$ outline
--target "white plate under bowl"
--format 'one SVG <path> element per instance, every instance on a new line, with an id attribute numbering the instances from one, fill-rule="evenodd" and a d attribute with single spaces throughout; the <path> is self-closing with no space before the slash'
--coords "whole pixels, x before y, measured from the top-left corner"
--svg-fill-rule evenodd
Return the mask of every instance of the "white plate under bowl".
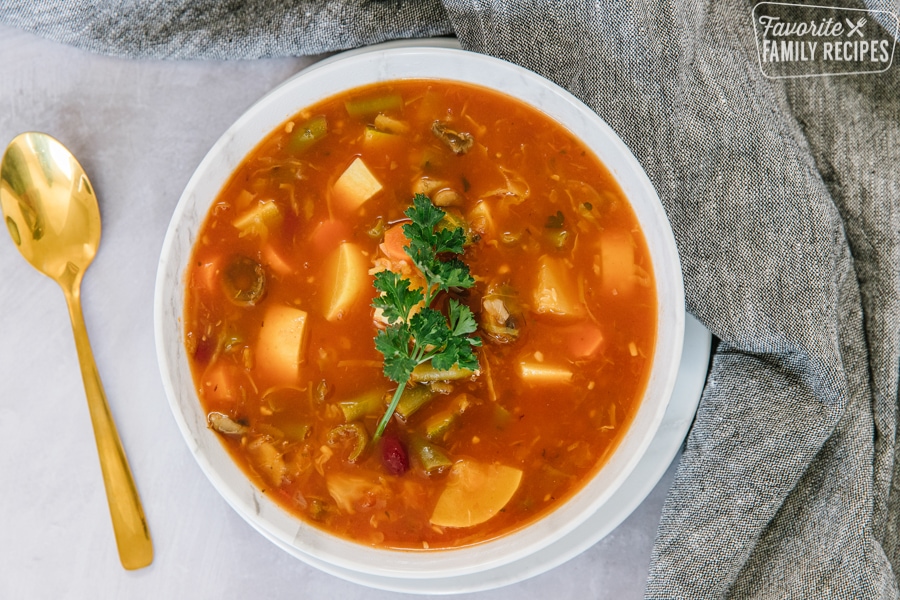
<path id="1" fill-rule="evenodd" d="M 158 356 L 163 382 L 174 416 L 198 464 L 225 500 L 258 531 L 306 563 L 350 580 L 388 589 L 429 592 L 496 587 L 559 564 L 602 537 L 644 498 L 632 490 L 627 501 L 619 501 L 620 516 L 610 521 L 608 510 L 599 511 L 622 492 L 637 467 L 647 464 L 644 475 L 659 471 L 654 477 L 640 479 L 650 490 L 669 464 L 675 452 L 651 452 L 654 435 L 666 437 L 664 416 L 679 374 L 685 323 L 683 289 L 677 251 L 665 213 L 648 178 L 626 146 L 598 116 L 563 89 L 529 71 L 497 59 L 459 50 L 448 41 L 390 43 L 338 55 L 310 67 L 269 93 L 236 121 L 211 149 L 190 180 L 176 208 L 164 244 L 157 277 L 155 304 L 155 329 Z M 256 489 L 230 457 L 214 433 L 209 431 L 194 386 L 183 343 L 182 316 L 185 271 L 197 231 L 214 199 L 241 161 L 266 135 L 303 108 L 345 89 L 349 77 L 351 87 L 398 78 L 457 80 L 496 89 L 526 101 L 563 124 L 591 148 L 615 177 L 641 222 L 655 269 L 659 302 L 657 346 L 648 391 L 628 431 L 599 473 L 577 494 L 553 512 L 525 528 L 492 541 L 461 549 L 427 552 L 378 550 L 330 536 L 289 514 Z"/>

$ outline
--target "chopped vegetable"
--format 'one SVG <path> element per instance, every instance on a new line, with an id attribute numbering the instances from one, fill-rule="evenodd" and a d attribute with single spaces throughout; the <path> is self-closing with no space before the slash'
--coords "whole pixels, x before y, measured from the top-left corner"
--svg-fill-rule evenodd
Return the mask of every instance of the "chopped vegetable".
<path id="1" fill-rule="evenodd" d="M 392 261 L 411 261 L 411 260 L 405 249 L 410 242 L 404 233 L 402 224 L 396 224 L 388 228 L 384 233 L 384 240 L 380 247 L 385 256 Z"/>
<path id="2" fill-rule="evenodd" d="M 559 249 L 565 248 L 566 244 L 570 237 L 570 232 L 565 226 L 565 222 L 564 215 L 561 211 L 557 211 L 557 213 L 548 217 L 544 228 L 545 236 L 554 248 Z"/>
<path id="3" fill-rule="evenodd" d="M 457 132 L 449 128 L 446 124 L 439 120 L 435 120 L 432 126 L 432 132 L 443 142 L 457 155 L 462 155 L 468 152 L 474 144 L 474 139 L 469 133 L 463 132 Z"/>
<path id="4" fill-rule="evenodd" d="M 601 260 L 601 288 L 604 292 L 619 294 L 628 294 L 633 291 L 635 280 L 634 246 L 629 232 L 611 232 L 603 231 L 600 238 Z"/>
<path id="5" fill-rule="evenodd" d="M 342 472 L 328 473 L 325 479 L 327 490 L 337 505 L 339 509 L 348 514 L 354 514 L 359 510 L 370 509 L 373 504 L 379 501 L 383 502 L 390 493 L 386 487 L 368 477 Z"/>
<path id="6" fill-rule="evenodd" d="M 370 414 L 374 414 L 384 407 L 384 389 L 374 389 L 350 400 L 340 401 L 339 405 L 347 422 L 356 421 Z"/>
<path id="7" fill-rule="evenodd" d="M 445 369 L 434 368 L 433 364 L 422 363 L 414 368 L 410 376 L 410 381 L 419 383 L 426 382 L 452 381 L 470 378 L 477 374 L 477 363 L 474 369 L 455 366 Z"/>
<path id="8" fill-rule="evenodd" d="M 460 193 L 450 188 L 443 188 L 434 193 L 432 198 L 435 205 L 441 207 L 447 207 L 451 206 L 458 207 L 463 205 L 464 199 Z"/>
<path id="9" fill-rule="evenodd" d="M 391 117 L 382 113 L 380 113 L 374 117 L 374 124 L 377 129 L 384 132 L 395 134 L 403 134 L 409 132 L 409 125 L 405 122 Z"/>
<path id="10" fill-rule="evenodd" d="M 265 271 L 261 264 L 247 256 L 239 255 L 232 259 L 222 272 L 222 286 L 227 297 L 234 303 L 238 305 L 249 306 L 255 305 L 264 297 L 266 289 L 266 280 Z"/>
<path id="11" fill-rule="evenodd" d="M 603 346 L 604 338 L 603 333 L 598 326 L 589 321 L 570 326 L 561 331 L 564 337 L 567 341 L 567 346 L 571 353 L 571 356 L 576 359 L 581 359 L 589 357 L 597 353 Z"/>
<path id="12" fill-rule="evenodd" d="M 340 320 L 344 315 L 363 295 L 366 287 L 370 280 L 367 268 L 367 260 L 361 249 L 356 244 L 344 242 L 326 260 L 325 271 L 327 278 L 322 285 L 324 300 L 324 316 L 329 321 Z"/>
<path id="13" fill-rule="evenodd" d="M 326 439 L 326 443 L 330 446 L 335 446 L 343 442 L 349 442 L 350 448 L 348 459 L 351 462 L 357 462 L 362 456 L 368 444 L 368 435 L 364 427 L 356 422 L 340 425 L 330 430 Z"/>
<path id="14" fill-rule="evenodd" d="M 427 176 L 422 176 L 414 182 L 412 190 L 414 194 L 423 194 L 430 197 L 435 193 L 449 185 L 447 181 L 440 179 L 434 179 Z"/>
<path id="15" fill-rule="evenodd" d="M 515 289 L 507 284 L 496 284 L 489 287 L 482 299 L 481 326 L 484 331 L 496 341 L 502 343 L 509 343 L 517 340 L 525 323 L 523 310 Z"/>
<path id="16" fill-rule="evenodd" d="M 295 128 L 290 139 L 289 146 L 292 151 L 296 153 L 300 153 L 305 151 L 327 134 L 327 121 L 324 115 L 320 115 L 312 118 L 300 126 Z"/>
<path id="17" fill-rule="evenodd" d="M 356 98 L 345 102 L 345 107 L 348 114 L 354 118 L 367 118 L 383 112 L 397 111 L 403 108 L 403 99 L 401 95 L 397 94 L 387 94 L 370 97 Z"/>
<path id="18" fill-rule="evenodd" d="M 443 450 L 437 446 L 415 435 L 410 441 L 410 449 L 412 454 L 417 460 L 422 469 L 428 474 L 432 474 L 441 472 L 453 464 L 451 460 Z"/>
<path id="19" fill-rule="evenodd" d="M 445 212 L 445 216 L 437 225 L 437 230 L 446 229 L 462 229 L 465 235 L 464 247 L 470 245 L 473 241 L 473 235 L 468 223 L 458 209 L 450 207 Z"/>
<path id="20" fill-rule="evenodd" d="M 271 374 L 281 381 L 290 382 L 296 379 L 301 364 L 305 363 L 306 347 L 309 334 L 308 315 L 305 311 L 289 306 L 278 305 L 269 307 L 264 316 L 256 347 L 256 358 L 259 368 Z"/>
<path id="21" fill-rule="evenodd" d="M 519 373 L 522 379 L 531 384 L 566 384 L 571 383 L 573 376 L 572 370 L 567 367 L 556 365 L 551 365 L 538 362 L 528 361 L 523 361 L 519 363 Z"/>
<path id="22" fill-rule="evenodd" d="M 240 400 L 246 393 L 250 386 L 244 369 L 230 361 L 218 360 L 210 364 L 200 379 L 200 396 L 211 403 L 234 402 Z"/>
<path id="23" fill-rule="evenodd" d="M 220 412 L 212 411 L 207 416 L 207 422 L 211 428 L 220 433 L 227 435 L 240 435 L 245 433 L 250 429 L 245 425 L 233 420 L 228 416 Z"/>
<path id="24" fill-rule="evenodd" d="M 454 464 L 448 475 L 447 485 L 438 500 L 430 520 L 432 524 L 443 527 L 469 527 L 487 521 L 498 513 L 512 498 L 519 486 L 522 476 L 522 470 L 503 465 L 483 463 L 467 459 L 462 459 Z"/>
<path id="25" fill-rule="evenodd" d="M 286 472 L 286 467 L 282 455 L 270 441 L 263 437 L 259 437 L 251 441 L 247 446 L 247 451 L 253 466 L 261 476 L 274 486 L 280 486 Z"/>
<path id="26" fill-rule="evenodd" d="M 432 400 L 435 394 L 428 385 L 416 385 L 414 386 L 407 386 L 402 393 L 396 407 L 395 412 L 401 419 L 406 420 L 413 414 Z"/>
<path id="27" fill-rule="evenodd" d="M 264 406 L 274 413 L 279 413 L 300 405 L 309 397 L 305 391 L 295 387 L 287 386 L 282 387 L 276 387 L 265 392 L 261 398 L 261 405 Z"/>
<path id="28" fill-rule="evenodd" d="M 549 257 L 545 255 L 538 259 L 538 270 L 537 285 L 534 291 L 533 298 L 534 310 L 540 314 L 549 314 L 561 316 L 578 317 L 582 316 L 585 310 L 579 299 L 575 282 L 572 277 L 570 268 L 563 259 Z"/>
<path id="29" fill-rule="evenodd" d="M 283 216 L 278 206 L 274 200 L 260 201 L 253 207 L 249 209 L 233 220 L 233 224 L 237 229 L 241 230 L 241 238 L 245 235 L 257 235 L 262 237 L 266 237 L 270 229 L 276 227 L 281 224 L 283 220 Z"/>
<path id="30" fill-rule="evenodd" d="M 347 168 L 335 182 L 332 189 L 335 206 L 347 212 L 353 212 L 357 210 L 368 200 L 382 190 L 382 185 L 369 169 L 360 157 L 356 157 Z"/>
<path id="31" fill-rule="evenodd" d="M 472 348 L 481 344 L 480 338 L 470 336 L 476 329 L 475 319 L 469 308 L 451 299 L 448 303 L 448 317 L 430 306 L 436 295 L 455 287 L 468 288 L 474 284 L 467 265 L 458 259 L 440 260 L 438 254 L 462 254 L 465 235 L 461 229 L 435 229 L 445 214 L 424 195 L 415 195 L 412 206 L 405 213 L 412 221 L 403 226 L 403 232 L 410 241 L 405 250 L 424 278 L 426 284 L 424 289 L 410 288 L 410 280 L 389 270 L 375 274 L 375 287 L 380 292 L 371 305 L 381 311 L 389 325 L 375 337 L 376 349 L 384 355 L 384 374 L 399 385 L 385 415 L 379 423 L 373 439 L 379 439 L 398 404 L 415 367 L 429 362 L 436 371 L 446 371 L 454 367 L 475 371 L 479 364 Z M 425 307 L 416 311 L 421 303 Z"/>
<path id="32" fill-rule="evenodd" d="M 305 440 L 310 434 L 312 427 L 307 421 L 299 420 L 292 421 L 283 421 L 279 424 L 282 430 L 285 438 L 291 442 L 297 442 Z"/>
<path id="33" fill-rule="evenodd" d="M 368 150 L 375 150 L 383 152 L 387 152 L 391 151 L 391 146 L 395 144 L 404 143 L 404 138 L 397 134 L 381 131 L 373 127 L 367 127 L 363 137 L 363 145 Z"/>
<path id="34" fill-rule="evenodd" d="M 340 220 L 332 219 L 327 219 L 320 222 L 314 227 L 309 235 L 310 240 L 317 250 L 321 252 L 338 247 L 340 243 L 351 240 L 352 233 L 347 224 Z"/>
<path id="35" fill-rule="evenodd" d="M 453 425 L 459 418 L 473 403 L 477 403 L 477 400 L 473 400 L 466 392 L 456 397 L 450 406 L 432 415 L 425 421 L 424 425 L 426 436 L 429 440 L 434 441 L 442 439 Z"/>
<path id="36" fill-rule="evenodd" d="M 492 238 L 495 234 L 496 228 L 493 211 L 488 203 L 482 200 L 477 203 L 469 212 L 467 216 L 468 221 L 472 230 L 484 237 Z"/>

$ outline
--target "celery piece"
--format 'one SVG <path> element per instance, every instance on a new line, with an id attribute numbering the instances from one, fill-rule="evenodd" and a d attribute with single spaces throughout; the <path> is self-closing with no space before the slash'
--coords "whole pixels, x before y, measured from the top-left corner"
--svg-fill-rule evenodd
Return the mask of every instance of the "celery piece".
<path id="1" fill-rule="evenodd" d="M 345 102 L 345 107 L 349 115 L 354 118 L 363 118 L 370 117 L 382 112 L 393 111 L 400 110 L 403 106 L 403 98 L 398 94 L 389 94 L 380 96 L 357 98 Z"/>
<path id="2" fill-rule="evenodd" d="M 435 395 L 428 385 L 419 385 L 417 386 L 409 386 L 405 388 L 401 395 L 395 411 L 404 421 L 430 401 Z"/>
<path id="3" fill-rule="evenodd" d="M 344 415 L 346 422 L 356 421 L 368 415 L 380 411 L 384 406 L 384 397 L 385 391 L 380 389 L 375 389 L 367 392 L 355 398 L 338 403 Z"/>
<path id="4" fill-rule="evenodd" d="M 327 132 L 327 121 L 324 115 L 319 115 L 310 119 L 300 126 L 295 128 L 289 143 L 290 150 L 296 153 L 302 152 L 306 150 L 319 140 L 325 136 Z"/>
<path id="5" fill-rule="evenodd" d="M 409 443 L 411 452 L 423 469 L 429 474 L 440 471 L 451 466 L 452 462 L 446 453 L 439 447 L 417 436 L 411 438 Z"/>

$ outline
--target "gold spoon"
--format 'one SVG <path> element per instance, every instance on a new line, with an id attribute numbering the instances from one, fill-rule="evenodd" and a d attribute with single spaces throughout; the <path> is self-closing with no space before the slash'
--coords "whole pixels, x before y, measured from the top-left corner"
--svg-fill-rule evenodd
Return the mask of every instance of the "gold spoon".
<path id="1" fill-rule="evenodd" d="M 77 349 L 120 559 L 124 569 L 137 569 L 149 565 L 153 558 L 153 548 L 140 499 L 106 399 L 90 346 L 80 303 L 80 286 L 84 272 L 94 258 L 100 241 L 101 223 L 97 200 L 84 170 L 67 148 L 51 136 L 30 131 L 17 136 L 8 146 L 0 164 L 0 202 L 8 230 L 20 253 L 38 270 L 57 282 L 65 294 Z"/>

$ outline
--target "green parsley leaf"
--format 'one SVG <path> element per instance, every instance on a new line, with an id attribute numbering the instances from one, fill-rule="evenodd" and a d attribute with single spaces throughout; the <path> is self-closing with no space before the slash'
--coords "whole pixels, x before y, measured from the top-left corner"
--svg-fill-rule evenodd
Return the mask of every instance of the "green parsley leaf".
<path id="1" fill-rule="evenodd" d="M 389 271 L 383 271 L 375 274 L 374 286 L 382 294 L 375 297 L 372 304 L 376 309 L 380 309 L 388 323 L 392 324 L 398 321 L 407 321 L 412 310 L 424 300 L 423 292 L 418 288 L 410 289 L 410 280 L 403 279 L 399 274 Z"/>
<path id="2" fill-rule="evenodd" d="M 467 289 L 475 285 L 468 266 L 456 256 L 464 252 L 465 234 L 463 227 L 435 228 L 445 217 L 444 211 L 433 205 L 427 196 L 416 194 L 412 205 L 405 213 L 411 222 L 403 225 L 403 231 L 410 244 L 404 248 L 425 279 L 425 289 L 411 288 L 411 282 L 397 273 L 385 270 L 376 274 L 374 285 L 379 294 L 373 301 L 372 306 L 381 311 L 389 325 L 375 336 L 375 347 L 384 357 L 384 375 L 399 384 L 387 411 L 377 426 L 373 442 L 380 438 L 415 367 L 430 361 L 435 369 L 446 370 L 457 367 L 478 371 L 478 360 L 473 348 L 481 345 L 480 338 L 470 336 L 478 329 L 474 316 L 468 307 L 452 299 L 448 303 L 447 316 L 431 306 L 438 295 L 453 288 Z"/>

